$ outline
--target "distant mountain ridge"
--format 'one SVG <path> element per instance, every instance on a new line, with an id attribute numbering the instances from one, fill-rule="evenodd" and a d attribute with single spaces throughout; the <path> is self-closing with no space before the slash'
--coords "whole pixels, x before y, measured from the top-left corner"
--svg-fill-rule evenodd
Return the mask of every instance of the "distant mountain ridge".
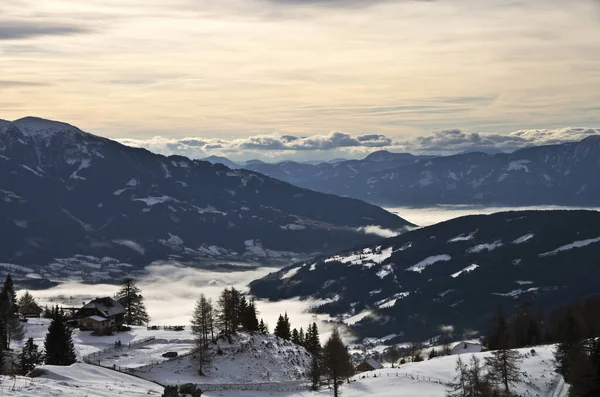
<path id="1" fill-rule="evenodd" d="M 315 311 L 337 317 L 350 324 L 359 335 L 380 337 L 395 333 L 401 341 L 418 335 L 423 339 L 439 335 L 441 325 L 453 325 L 456 336 L 469 330 L 486 331 L 492 310 L 501 304 L 509 313 L 524 299 L 532 300 L 534 307 L 548 308 L 600 293 L 600 212 L 596 211 L 513 211 L 487 215 L 466 216 L 412 231 L 362 248 L 292 265 L 251 283 L 251 293 L 259 297 L 276 300 L 296 297 L 314 299 Z"/>
<path id="2" fill-rule="evenodd" d="M 488 154 L 479 152 L 471 152 L 449 156 L 415 156 L 406 153 L 374 152 L 362 160 L 350 160 L 332 164 L 324 163 L 316 165 L 297 163 L 288 161 L 275 164 L 244 164 L 242 167 L 309 189 L 358 199 L 384 206 L 426 206 L 442 204 L 493 205 L 517 206 L 546 205 L 600 206 L 600 183 L 597 176 L 600 172 L 600 136 L 592 135 L 579 142 L 533 147 L 509 153 Z"/>
<path id="3" fill-rule="evenodd" d="M 171 260 L 194 262 L 208 259 L 275 263 L 317 253 L 329 252 L 379 239 L 358 229 L 372 224 L 389 229 L 399 230 L 410 223 L 379 208 L 360 201 L 305 190 L 251 171 L 230 169 L 222 165 L 175 156 L 166 157 L 90 134 L 68 124 L 29 117 L 14 122 L 0 121 L 0 239 L 0 262 L 16 264 L 38 275 L 69 275 L 75 277 L 104 278 L 121 273 L 129 266 L 140 267 L 157 260 Z"/>

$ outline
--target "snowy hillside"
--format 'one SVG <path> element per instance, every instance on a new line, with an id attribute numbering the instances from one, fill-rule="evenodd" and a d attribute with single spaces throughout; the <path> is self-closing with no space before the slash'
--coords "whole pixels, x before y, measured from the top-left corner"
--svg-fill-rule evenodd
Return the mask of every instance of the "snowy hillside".
<path id="1" fill-rule="evenodd" d="M 112 370 L 86 364 L 78 363 L 67 367 L 55 366 L 42 366 L 36 369 L 36 378 L 23 377 L 19 376 L 14 378 L 6 376 L 0 376 L 0 395 L 4 397 L 29 397 L 36 396 L 40 397 L 59 396 L 86 397 L 112 397 L 117 396 L 128 397 L 151 396 L 161 396 L 164 388 L 156 383 L 151 382 Z"/>
<path id="2" fill-rule="evenodd" d="M 447 389 L 446 383 L 451 382 L 455 375 L 455 368 L 457 356 L 446 356 L 418 363 L 409 363 L 394 369 L 389 368 L 356 375 L 352 379 L 352 383 L 342 385 L 342 396 L 348 397 L 444 397 Z M 514 389 L 520 396 L 529 397 L 566 397 L 567 388 L 559 375 L 554 372 L 552 357 L 553 351 L 553 346 L 539 346 L 534 348 L 536 352 L 535 356 L 530 353 L 531 348 L 518 350 L 524 357 L 521 367 L 523 374 L 523 380 Z M 206 392 L 205 397 L 264 397 L 272 394 L 263 392 L 241 391 L 224 391 L 222 392 Z M 323 397 L 332 395 L 331 390 L 323 390 L 317 393 L 308 392 L 295 392 L 283 394 L 287 397 Z M 490 353 L 479 353 L 474 355 L 482 359 Z M 462 356 L 464 360 L 469 361 L 470 354 Z"/>
<path id="3" fill-rule="evenodd" d="M 299 381 L 307 379 L 311 363 L 311 356 L 305 349 L 290 342 L 271 335 L 252 335 L 241 333 L 233 338 L 232 343 L 223 340 L 219 340 L 216 345 L 211 348 L 213 359 L 207 370 L 207 375 L 201 377 L 197 375 L 198 367 L 194 360 L 194 356 L 186 356 L 179 360 L 175 360 L 143 368 L 132 373 L 147 379 L 156 381 L 162 384 L 181 384 L 185 383 L 206 384 L 232 384 Z M 222 355 L 217 353 L 217 346 L 222 351 Z"/>
<path id="4" fill-rule="evenodd" d="M 31 280 L 65 278 L 92 281 L 119 279 L 133 270 L 158 260 L 193 261 L 218 261 L 229 260 L 278 264 L 292 259 L 376 241 L 377 236 L 363 232 L 361 228 L 375 225 L 396 231 L 409 223 L 378 207 L 353 199 L 337 197 L 299 188 L 248 170 L 232 170 L 224 166 L 177 156 L 165 157 L 86 133 L 68 124 L 29 117 L 0 126 L 0 220 L 0 263 L 19 265 L 18 277 Z"/>
<path id="5" fill-rule="evenodd" d="M 313 305 L 313 312 L 331 315 L 350 325 L 363 337 L 381 337 L 394 333 L 405 339 L 417 334 L 423 339 L 438 335 L 440 326 L 449 324 L 459 329 L 481 330 L 489 324 L 490 309 L 501 305 L 509 312 L 523 299 L 529 299 L 536 307 L 550 307 L 559 301 L 569 301 L 595 293 L 600 289 L 600 271 L 596 259 L 600 253 L 600 211 L 515 211 L 457 218 L 431 226 L 411 231 L 370 246 L 291 265 L 251 283 L 251 293 L 261 298 L 279 300 L 297 297 L 316 300 L 320 305 Z"/>

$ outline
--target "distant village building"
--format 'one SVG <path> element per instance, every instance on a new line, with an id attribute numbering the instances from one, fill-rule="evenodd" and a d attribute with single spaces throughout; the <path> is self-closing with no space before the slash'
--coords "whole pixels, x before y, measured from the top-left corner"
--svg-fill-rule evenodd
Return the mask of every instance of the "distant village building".
<path id="1" fill-rule="evenodd" d="M 31 302 L 26 305 L 19 307 L 19 311 L 24 318 L 39 318 L 43 312 L 44 310 L 40 307 L 34 302 Z"/>
<path id="2" fill-rule="evenodd" d="M 477 353 L 482 352 L 487 350 L 484 346 L 478 343 L 468 342 L 460 342 L 452 348 L 451 353 L 452 355 L 468 353 Z"/>
<path id="3" fill-rule="evenodd" d="M 80 330 L 85 331 L 95 331 L 98 335 L 107 334 L 117 330 L 124 325 L 125 310 L 122 305 L 115 300 L 109 297 L 95 299 L 86 304 L 77 312 L 76 317 L 79 321 Z"/>
<path id="4" fill-rule="evenodd" d="M 365 360 L 355 368 L 356 372 L 363 372 L 376 370 L 384 368 L 383 367 L 383 365 L 373 358 L 368 358 Z"/>

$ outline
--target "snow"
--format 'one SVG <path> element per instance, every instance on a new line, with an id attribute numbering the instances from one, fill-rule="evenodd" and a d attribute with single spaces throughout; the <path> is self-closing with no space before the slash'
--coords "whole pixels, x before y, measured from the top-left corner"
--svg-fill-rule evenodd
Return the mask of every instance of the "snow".
<path id="1" fill-rule="evenodd" d="M 391 264 L 389 264 L 382 266 L 382 268 L 375 274 L 382 279 L 387 276 L 393 272 L 393 269 Z"/>
<path id="2" fill-rule="evenodd" d="M 453 381 L 456 374 L 455 369 L 457 356 L 445 356 L 417 363 L 408 363 L 393 369 L 388 367 L 383 369 L 355 375 L 349 384 L 345 382 L 340 389 L 343 397 L 445 397 L 447 388 L 446 384 Z M 526 375 L 514 388 L 515 394 L 523 396 L 545 396 L 562 397 L 567 395 L 559 393 L 563 385 L 562 377 L 555 373 L 553 359 L 554 346 L 535 346 L 536 354 L 530 355 L 531 348 L 517 349 L 524 358 L 520 368 Z M 320 392 L 299 391 L 283 393 L 272 393 L 261 391 L 230 391 L 208 392 L 202 395 L 208 397 L 264 397 L 272 395 L 279 395 L 287 397 L 323 397 L 332 395 L 332 391 L 324 387 Z M 483 362 L 484 357 L 489 357 L 491 353 L 473 353 Z M 462 355 L 463 360 L 469 361 L 471 354 Z"/>
<path id="3" fill-rule="evenodd" d="M 531 293 L 536 292 L 540 288 L 534 287 L 525 290 L 519 289 L 513 290 L 507 293 L 492 293 L 492 295 L 494 295 L 506 297 L 511 297 L 515 299 L 516 299 L 521 295 L 527 293 Z"/>
<path id="4" fill-rule="evenodd" d="M 467 248 L 467 253 L 476 253 L 484 251 L 484 250 L 491 251 L 503 245 L 500 240 L 498 240 L 491 243 L 486 243 L 477 245 L 468 249 Z"/>
<path id="5" fill-rule="evenodd" d="M 119 189 L 113 192 L 112 194 L 116 196 L 117 196 L 128 190 L 130 190 L 133 188 L 122 188 L 124 189 Z"/>
<path id="6" fill-rule="evenodd" d="M 579 248 L 587 246 L 594 243 L 600 242 L 600 237 L 595 238 L 583 240 L 570 243 L 571 244 L 564 245 L 552 251 L 546 252 L 539 254 L 540 257 L 543 257 L 557 254 L 557 253 L 575 248 Z"/>
<path id="7" fill-rule="evenodd" d="M 400 299 L 407 297 L 410 293 L 411 292 L 402 292 L 394 295 L 390 297 L 380 300 L 374 303 L 380 308 L 386 308 L 393 307 L 397 300 Z"/>
<path id="8" fill-rule="evenodd" d="M 206 384 L 281 382 L 304 380 L 308 376 L 311 360 L 311 356 L 305 349 L 272 335 L 249 334 L 241 333 L 233 337 L 232 343 L 221 339 L 216 342 L 223 354 L 219 355 L 215 354 L 205 376 L 198 376 L 197 367 L 192 356 L 187 356 L 180 359 L 161 363 L 133 372 L 138 376 L 164 384 L 181 384 L 185 383 Z M 216 351 L 216 345 L 211 345 L 212 350 Z"/>
<path id="9" fill-rule="evenodd" d="M 367 267 L 371 267 L 375 264 L 379 264 L 390 258 L 393 252 L 393 247 L 389 247 L 385 249 L 381 250 L 381 246 L 379 246 L 374 249 L 370 248 L 366 248 L 361 251 L 356 252 L 346 255 L 337 255 L 324 260 L 325 263 L 336 261 L 343 263 L 349 263 L 353 265 L 362 265 Z"/>
<path id="10" fill-rule="evenodd" d="M 13 264 L 4 263 L 0 263 L 0 268 L 4 268 L 10 272 L 17 272 L 30 273 L 34 271 L 33 269 L 19 265 Z"/>
<path id="11" fill-rule="evenodd" d="M 29 167 L 25 165 L 22 165 L 20 166 L 27 170 L 33 173 L 34 174 L 39 177 L 44 177 L 37 171 L 36 171 Z"/>
<path id="12" fill-rule="evenodd" d="M 163 203 L 171 201 L 178 202 L 178 200 L 168 196 L 160 196 L 156 197 L 150 197 L 134 199 L 133 201 L 139 201 L 143 202 L 148 206 L 153 206 L 157 204 Z"/>
<path id="13" fill-rule="evenodd" d="M 280 226 L 281 229 L 288 230 L 302 230 L 306 228 L 304 225 L 294 224 L 287 224 L 289 225 Z"/>
<path id="14" fill-rule="evenodd" d="M 508 167 L 507 170 L 510 171 L 517 171 L 522 170 L 526 172 L 530 172 L 529 168 L 524 164 L 527 164 L 531 162 L 528 160 L 517 160 L 519 161 L 514 161 L 510 162 Z"/>
<path id="15" fill-rule="evenodd" d="M 321 306 L 336 302 L 340 300 L 340 298 L 339 294 L 337 294 L 330 298 L 324 298 L 313 301 L 312 302 L 310 306 L 311 309 Z"/>
<path id="16" fill-rule="evenodd" d="M 511 242 L 513 243 L 511 244 L 519 244 L 524 243 L 528 241 L 534 237 L 534 234 L 527 234 L 525 235 L 520 237 Z"/>
<path id="17" fill-rule="evenodd" d="M 474 231 L 468 234 L 465 233 L 457 236 L 447 241 L 449 243 L 472 240 L 477 231 Z"/>
<path id="18" fill-rule="evenodd" d="M 427 267 L 441 261 L 447 261 L 451 260 L 451 256 L 445 254 L 439 255 L 431 256 L 406 269 L 408 271 L 412 271 L 420 273 Z"/>
<path id="19" fill-rule="evenodd" d="M 0 384 L 4 383 L 0 388 L 0 394 L 4 397 L 60 396 L 65 395 L 76 397 L 113 397 L 118 395 L 123 397 L 152 396 L 161 396 L 164 388 L 158 384 L 108 369 L 81 363 L 77 363 L 70 366 L 42 366 L 38 367 L 42 374 L 37 378 L 20 377 L 10 378 L 6 376 L 0 376 Z"/>
<path id="20" fill-rule="evenodd" d="M 344 323 L 348 325 L 353 325 L 357 323 L 363 319 L 371 315 L 373 313 L 369 310 L 365 310 L 360 313 L 350 317 L 343 320 Z"/>
<path id="21" fill-rule="evenodd" d="M 295 267 L 286 272 L 281 278 L 282 279 L 287 279 L 292 277 L 297 274 L 301 267 Z"/>
<path id="22" fill-rule="evenodd" d="M 130 240 L 122 239 L 118 239 L 120 240 L 112 240 L 113 242 L 117 244 L 122 245 L 131 249 L 134 251 L 138 252 L 140 254 L 145 254 L 145 249 L 139 244 L 134 241 Z"/>
<path id="23" fill-rule="evenodd" d="M 85 180 L 86 178 L 78 175 L 78 172 L 86 168 L 90 167 L 91 163 L 91 159 L 82 159 L 79 166 L 70 176 L 71 179 L 76 179 Z"/>
<path id="24" fill-rule="evenodd" d="M 468 273 L 474 270 L 480 266 L 476 264 L 472 264 L 455 273 L 451 274 L 451 278 L 455 278 L 459 276 L 464 273 Z"/>
<path id="25" fill-rule="evenodd" d="M 127 183 L 126 185 L 132 187 L 133 187 L 137 186 L 138 182 L 135 178 L 131 178 Z"/>
<path id="26" fill-rule="evenodd" d="M 515 281 L 516 284 L 523 285 L 528 285 L 533 284 L 533 281 L 526 281 L 519 280 Z"/>

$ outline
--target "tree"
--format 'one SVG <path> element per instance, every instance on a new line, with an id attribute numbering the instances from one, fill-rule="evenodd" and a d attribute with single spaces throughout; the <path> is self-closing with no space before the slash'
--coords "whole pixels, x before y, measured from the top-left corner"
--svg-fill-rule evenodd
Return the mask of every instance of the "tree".
<path id="1" fill-rule="evenodd" d="M 508 326 L 506 318 L 503 309 L 499 306 L 495 312 L 492 318 L 490 326 L 486 340 L 487 346 L 489 350 L 496 350 L 496 349 L 508 347 Z"/>
<path id="2" fill-rule="evenodd" d="M 397 347 L 398 346 L 394 344 L 389 348 L 388 355 L 389 360 L 391 363 L 393 368 L 395 367 L 395 363 L 400 359 L 400 353 Z"/>
<path id="3" fill-rule="evenodd" d="M 434 358 L 439 356 L 439 355 L 438 351 L 434 348 L 432 348 L 428 356 L 429 361 L 430 360 Z"/>
<path id="4" fill-rule="evenodd" d="M 319 391 L 319 385 L 322 372 L 322 368 L 321 359 L 319 356 L 313 355 L 311 363 L 310 373 L 311 383 L 311 390 L 315 391 Z"/>
<path id="5" fill-rule="evenodd" d="M 0 374 L 1 376 L 4 372 L 5 366 L 5 354 L 4 350 L 1 345 L 0 348 Z"/>
<path id="6" fill-rule="evenodd" d="M 308 326 L 307 331 L 305 337 L 304 346 L 310 353 L 314 355 L 318 355 L 322 349 L 321 346 L 319 332 L 316 322 L 314 322 Z"/>
<path id="7" fill-rule="evenodd" d="M 521 361 L 521 355 L 516 351 L 503 348 L 492 352 L 492 357 L 485 357 L 485 362 L 488 369 L 488 373 L 491 380 L 497 383 L 504 385 L 504 389 L 507 395 L 510 391 L 508 386 L 518 383 L 522 377 L 520 371 L 519 365 Z"/>
<path id="8" fill-rule="evenodd" d="M 456 370 L 457 374 L 447 391 L 447 397 L 488 397 L 494 395 L 494 391 L 489 381 L 484 375 L 480 360 L 474 355 L 471 356 L 470 365 L 465 364 L 462 360 L 461 356 L 459 355 L 456 365 Z"/>
<path id="9" fill-rule="evenodd" d="M 209 341 L 213 341 L 212 321 L 213 313 L 212 304 L 211 300 L 206 298 L 204 294 L 201 294 L 197 302 L 192 315 L 192 332 L 195 336 L 195 349 L 197 360 L 199 366 L 198 375 L 204 375 L 204 369 L 210 364 L 211 358 L 209 347 Z"/>
<path id="10" fill-rule="evenodd" d="M 24 331 L 23 326 L 18 317 L 18 308 L 16 296 L 11 275 L 9 274 L 6 278 L 2 288 L 0 291 L 0 348 L 9 349 L 12 340 L 22 340 L 24 336 Z"/>
<path id="11" fill-rule="evenodd" d="M 56 310 L 47 332 L 44 345 L 45 349 L 45 362 L 49 365 L 70 365 L 76 362 L 76 355 L 71 335 L 71 331 L 66 325 L 63 317 L 56 307 Z"/>
<path id="12" fill-rule="evenodd" d="M 411 342 L 407 348 L 407 352 L 412 362 L 418 362 L 423 361 L 423 357 L 422 357 L 421 353 L 423 346 L 421 343 L 417 342 Z"/>
<path id="13" fill-rule="evenodd" d="M 33 338 L 29 338 L 25 344 L 19 357 L 18 374 L 25 376 L 35 368 L 35 366 L 41 364 L 43 361 L 43 356 L 38 350 L 38 346 L 34 343 Z"/>
<path id="14" fill-rule="evenodd" d="M 21 308 L 27 307 L 32 305 L 36 305 L 35 298 L 28 292 L 30 291 L 25 291 L 23 295 L 19 298 L 18 303 L 18 307 Z"/>
<path id="15" fill-rule="evenodd" d="M 240 297 L 240 293 L 233 287 L 230 289 L 224 289 L 218 299 L 216 307 L 216 322 L 224 336 L 229 337 L 237 332 L 240 316 L 239 317 Z"/>
<path id="16" fill-rule="evenodd" d="M 291 335 L 291 342 L 297 345 L 301 345 L 300 340 L 299 333 L 297 329 L 295 328 L 293 328 Z"/>
<path id="17" fill-rule="evenodd" d="M 269 333 L 268 326 L 265 324 L 263 319 L 261 318 L 259 325 L 259 327 L 258 331 L 262 334 L 267 334 Z"/>
<path id="18" fill-rule="evenodd" d="M 259 331 L 259 323 L 257 317 L 256 303 L 254 297 L 247 303 L 242 303 L 245 302 L 245 298 L 242 295 L 242 300 L 240 304 L 240 312 L 242 327 L 243 329 L 250 332 L 254 332 Z"/>
<path id="19" fill-rule="evenodd" d="M 286 340 L 290 340 L 291 339 L 291 335 L 290 322 L 288 317 L 287 312 L 283 315 L 285 316 L 280 315 L 277 322 L 276 326 L 274 330 L 274 335 Z"/>
<path id="20" fill-rule="evenodd" d="M 334 385 L 334 397 L 338 397 L 340 384 L 345 378 L 349 378 L 353 373 L 353 369 L 347 347 L 343 343 L 337 327 L 334 329 L 332 334 L 323 347 L 323 365 L 325 370 L 328 374 Z"/>
<path id="21" fill-rule="evenodd" d="M 116 293 L 115 297 L 120 304 L 125 308 L 125 322 L 129 325 L 142 325 L 147 324 L 150 320 L 143 301 L 144 299 L 142 295 L 141 290 L 136 284 L 135 280 L 131 278 L 125 278 L 122 283 L 122 288 Z"/>

